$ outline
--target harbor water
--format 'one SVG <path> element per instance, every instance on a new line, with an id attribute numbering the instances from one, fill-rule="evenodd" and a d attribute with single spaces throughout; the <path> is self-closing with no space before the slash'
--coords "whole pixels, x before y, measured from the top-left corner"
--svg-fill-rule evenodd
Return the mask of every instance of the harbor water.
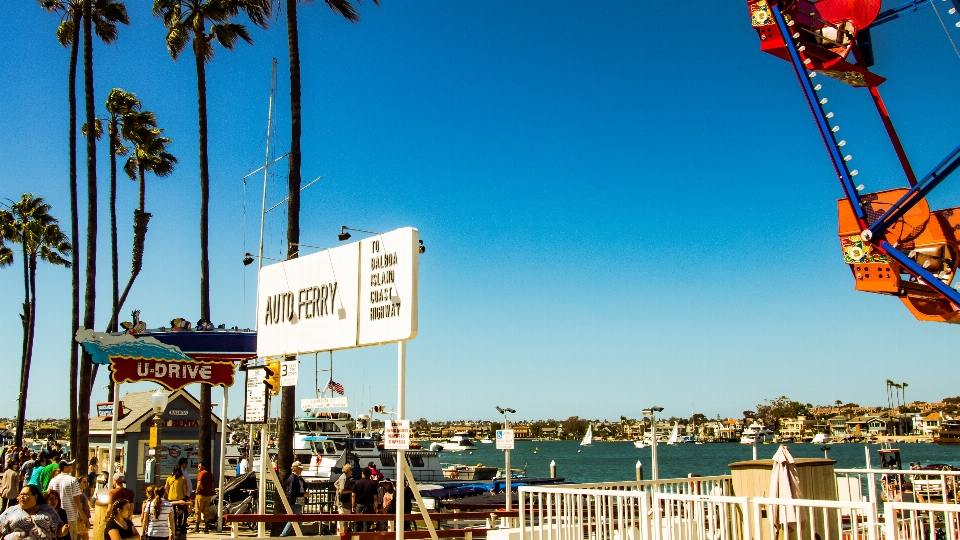
<path id="1" fill-rule="evenodd" d="M 651 478 L 651 448 L 636 449 L 632 442 L 599 442 L 587 447 L 581 447 L 579 441 L 517 441 L 511 456 L 512 469 L 526 468 L 526 477 L 548 477 L 551 460 L 557 463 L 557 475 L 569 482 L 580 483 L 634 480 L 636 461 L 642 462 L 645 480 Z M 720 443 L 696 444 L 688 443 L 671 446 L 658 444 L 659 475 L 661 479 L 683 477 L 692 474 L 707 476 L 729 474 L 729 463 L 752 459 L 752 446 L 735 443 Z M 960 446 L 943 446 L 927 443 L 895 443 L 892 447 L 900 449 L 904 469 L 912 462 L 960 464 Z M 494 444 L 477 444 L 473 452 L 441 452 L 440 459 L 443 464 L 504 466 L 504 451 L 497 450 Z M 865 468 L 865 444 L 829 444 L 828 457 L 837 461 L 836 468 Z M 791 453 L 796 457 L 823 457 L 822 444 L 788 443 Z M 758 459 L 771 459 L 778 448 L 779 444 L 761 444 L 756 446 Z M 872 444 L 870 448 L 873 468 L 879 466 L 878 445 Z"/>

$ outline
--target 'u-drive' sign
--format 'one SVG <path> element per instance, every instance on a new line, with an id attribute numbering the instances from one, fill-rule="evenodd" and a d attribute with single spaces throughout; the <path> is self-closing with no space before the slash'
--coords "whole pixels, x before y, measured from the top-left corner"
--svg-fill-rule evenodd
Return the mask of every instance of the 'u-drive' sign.
<path id="1" fill-rule="evenodd" d="M 257 311 L 257 353 L 259 357 L 290 355 L 358 347 L 411 339 L 417 335 L 417 288 L 419 245 L 418 230 L 411 228 L 402 228 L 338 247 L 264 267 L 260 271 Z"/>

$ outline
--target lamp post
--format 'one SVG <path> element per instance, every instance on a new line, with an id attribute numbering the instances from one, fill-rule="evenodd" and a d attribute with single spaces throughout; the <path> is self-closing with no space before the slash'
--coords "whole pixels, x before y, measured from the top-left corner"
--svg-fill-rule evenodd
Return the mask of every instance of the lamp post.
<path id="1" fill-rule="evenodd" d="M 505 482 L 506 498 L 506 503 L 505 507 L 506 511 L 512 511 L 512 488 L 511 483 L 512 475 L 510 457 L 510 449 L 505 449 L 505 466 L 506 478 Z M 504 415 L 504 430 L 509 430 L 510 428 L 509 421 L 507 415 L 509 413 L 517 413 L 513 408 L 502 408 L 497 405 L 496 410 Z"/>
<path id="2" fill-rule="evenodd" d="M 652 444 L 651 448 L 652 468 L 652 478 L 654 481 L 658 480 L 657 440 L 656 427 L 656 413 L 665 410 L 661 407 L 654 406 L 648 409 L 643 409 L 642 411 L 643 417 L 651 419 L 651 432 Z"/>
<path id="3" fill-rule="evenodd" d="M 160 443 L 160 425 L 162 421 L 162 416 L 168 404 L 169 396 L 163 390 L 158 388 L 156 392 L 151 395 L 151 403 L 154 414 L 153 423 L 150 433 L 150 445 L 154 452 L 154 463 L 153 467 L 157 466 L 156 458 L 158 455 L 158 450 Z"/>

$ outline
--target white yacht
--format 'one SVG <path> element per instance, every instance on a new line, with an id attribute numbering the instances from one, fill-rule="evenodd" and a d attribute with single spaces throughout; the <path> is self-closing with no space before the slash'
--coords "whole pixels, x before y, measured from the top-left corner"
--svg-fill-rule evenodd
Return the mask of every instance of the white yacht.
<path id="1" fill-rule="evenodd" d="M 772 442 L 775 436 L 774 432 L 761 424 L 754 422 L 742 432 L 741 444 L 751 444 L 767 442 Z"/>
<path id="2" fill-rule="evenodd" d="M 475 444 L 471 441 L 467 433 L 461 432 L 462 433 L 457 433 L 442 445 L 443 451 L 448 452 L 456 452 L 468 450 L 473 450 L 476 448 Z"/>

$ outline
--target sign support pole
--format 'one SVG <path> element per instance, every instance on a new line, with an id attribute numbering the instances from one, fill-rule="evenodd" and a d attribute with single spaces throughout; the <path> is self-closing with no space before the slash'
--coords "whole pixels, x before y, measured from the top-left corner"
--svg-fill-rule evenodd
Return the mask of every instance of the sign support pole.
<path id="1" fill-rule="evenodd" d="M 220 460 L 218 485 L 222 494 L 225 478 L 225 461 L 227 439 L 226 422 L 227 423 L 229 387 L 223 386 L 223 401 L 221 421 Z M 223 533 L 223 521 L 218 517 L 223 515 L 223 497 L 219 496 L 217 504 L 217 529 L 218 533 Z"/>
<path id="2" fill-rule="evenodd" d="M 261 453 L 260 458 L 260 472 L 258 478 L 258 514 L 266 514 L 266 491 L 267 469 L 270 465 L 270 461 L 268 457 L 268 446 L 267 442 L 268 438 L 269 410 L 269 396 L 266 400 L 264 423 L 260 431 L 261 442 L 260 449 Z M 266 536 L 266 526 L 264 522 L 258 522 L 258 536 L 262 538 Z M 280 486 L 275 486 L 275 489 L 280 489 Z"/>
<path id="3" fill-rule="evenodd" d="M 111 421 L 111 430 L 110 443 L 107 468 L 107 478 L 106 482 L 108 489 L 112 489 L 113 476 L 115 473 L 115 461 L 117 440 L 118 418 L 121 412 L 119 405 L 119 394 L 121 383 L 115 381 L 113 396 L 113 411 Z"/>
<path id="4" fill-rule="evenodd" d="M 404 515 L 405 511 L 404 504 L 405 500 L 404 477 L 404 469 L 406 466 L 405 450 L 397 450 L 397 474 L 395 496 L 397 502 L 396 507 L 395 540 L 404 540 Z M 406 358 L 405 341 L 401 340 L 398 343 L 398 385 L 397 418 L 399 420 L 405 419 L 405 370 Z"/>
<path id="5" fill-rule="evenodd" d="M 511 451 L 510 449 L 505 449 L 505 456 L 506 478 L 505 482 L 506 494 L 505 507 L 506 511 L 512 511 L 512 485 L 511 487 L 512 474 L 510 457 Z M 505 418 L 505 429 L 509 430 L 510 428 L 509 421 L 504 414 Z"/>

